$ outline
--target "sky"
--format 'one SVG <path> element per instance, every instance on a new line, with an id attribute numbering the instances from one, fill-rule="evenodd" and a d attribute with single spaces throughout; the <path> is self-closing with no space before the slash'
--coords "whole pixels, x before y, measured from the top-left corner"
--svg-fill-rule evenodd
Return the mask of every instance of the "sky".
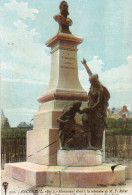
<path id="1" fill-rule="evenodd" d="M 59 8 L 60 0 L 0 0 L 0 53 L 1 75 L 1 107 L 11 126 L 14 127 L 23 121 L 30 123 L 33 116 L 38 110 L 39 103 L 37 98 L 42 96 L 49 82 L 50 70 L 50 48 L 45 47 L 45 42 L 58 32 L 58 25 L 53 18 L 53 16 L 59 13 Z M 86 60 L 93 73 L 97 73 L 102 84 L 107 87 L 110 92 L 111 96 L 109 103 L 109 107 L 121 107 L 126 104 L 131 111 L 132 109 L 132 28 L 132 0 L 67 0 L 69 7 L 69 16 L 72 20 L 74 24 L 70 27 L 70 31 L 75 35 L 84 38 L 83 42 L 78 47 L 78 61 L 79 79 L 84 89 L 88 91 L 90 85 L 86 71 L 81 63 L 83 56 Z"/>

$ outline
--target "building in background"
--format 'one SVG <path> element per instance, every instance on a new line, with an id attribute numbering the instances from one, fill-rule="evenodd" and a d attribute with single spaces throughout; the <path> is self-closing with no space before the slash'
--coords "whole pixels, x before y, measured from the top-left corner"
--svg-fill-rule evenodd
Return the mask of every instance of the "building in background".
<path id="1" fill-rule="evenodd" d="M 120 119 L 121 118 L 132 118 L 132 114 L 127 106 L 128 105 L 124 105 L 121 109 L 117 108 L 115 108 L 115 107 L 111 109 L 109 107 L 107 110 L 107 117 L 110 118 Z"/>
<path id="2" fill-rule="evenodd" d="M 10 128 L 10 124 L 9 123 L 8 118 L 5 117 L 3 110 L 1 110 L 1 128 L 2 130 L 6 130 Z"/>
<path id="3" fill-rule="evenodd" d="M 127 106 L 125 104 L 121 110 L 120 109 L 118 113 L 121 118 L 129 118 L 130 116 L 130 112 Z"/>
<path id="4" fill-rule="evenodd" d="M 32 122 L 28 123 L 24 122 L 24 121 L 19 123 L 17 127 L 11 127 L 9 123 L 8 119 L 5 115 L 3 110 L 1 110 L 1 128 L 2 132 L 9 132 L 10 131 L 11 132 L 18 131 L 16 132 L 20 131 L 24 131 L 22 132 L 26 131 L 25 132 L 29 130 L 32 130 L 33 128 L 33 124 L 30 123 Z"/>

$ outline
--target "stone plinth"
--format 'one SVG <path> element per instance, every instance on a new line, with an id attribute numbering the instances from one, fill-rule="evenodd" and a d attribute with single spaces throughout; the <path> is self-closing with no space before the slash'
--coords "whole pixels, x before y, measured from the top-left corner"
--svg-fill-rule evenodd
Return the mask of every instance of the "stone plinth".
<path id="1" fill-rule="evenodd" d="M 57 165 L 62 166 L 76 166 L 74 167 L 83 166 L 94 166 L 101 165 L 102 163 L 102 152 L 99 150 L 58 150 L 57 153 Z"/>
<path id="2" fill-rule="evenodd" d="M 35 163 L 38 163 L 46 165 L 55 165 L 57 162 L 57 156 L 58 142 L 52 146 L 51 139 L 54 143 L 54 141 L 59 140 L 58 131 L 59 125 L 57 119 L 60 115 L 65 106 L 71 103 L 75 100 L 80 100 L 85 103 L 87 99 L 87 93 L 82 87 L 79 81 L 78 76 L 77 52 L 77 45 L 81 43 L 83 39 L 73 35 L 69 35 L 64 33 L 58 33 L 47 41 L 46 45 L 51 48 L 51 64 L 50 79 L 49 84 L 47 89 L 42 97 L 38 99 L 40 103 L 39 107 L 39 111 L 35 114 L 34 119 L 34 126 L 33 131 L 29 131 L 27 135 L 27 161 Z M 54 151 L 54 155 L 50 155 L 52 150 Z"/>
<path id="3" fill-rule="evenodd" d="M 8 175 L 9 176 L 20 181 L 24 182 L 33 186 L 41 186 L 62 187 L 95 187 L 111 185 L 116 185 L 122 183 L 124 183 L 127 176 L 125 172 L 126 168 L 125 166 L 119 166 L 115 168 L 114 174 L 111 170 L 111 166 L 114 164 L 103 164 L 99 166 L 89 167 L 83 167 L 61 166 L 48 166 L 37 164 L 27 162 L 23 162 L 21 163 L 16 163 L 6 164 L 6 165 L 5 169 Z"/>
<path id="4" fill-rule="evenodd" d="M 85 90 L 82 87 L 79 81 L 78 76 L 77 52 L 77 45 L 81 43 L 83 39 L 75 36 L 73 35 L 63 33 L 59 33 L 57 34 L 47 41 L 46 45 L 51 48 L 51 66 L 50 79 L 48 87 L 42 97 L 38 98 L 39 102 L 43 102 L 55 99 L 66 100 L 79 100 L 86 101 L 87 99 L 87 94 Z"/>
<path id="5" fill-rule="evenodd" d="M 57 150 L 59 146 L 58 133 L 58 128 L 51 128 L 49 129 L 42 129 L 34 130 L 27 132 L 27 161 L 39 164 L 48 165 L 56 165 L 57 163 Z"/>

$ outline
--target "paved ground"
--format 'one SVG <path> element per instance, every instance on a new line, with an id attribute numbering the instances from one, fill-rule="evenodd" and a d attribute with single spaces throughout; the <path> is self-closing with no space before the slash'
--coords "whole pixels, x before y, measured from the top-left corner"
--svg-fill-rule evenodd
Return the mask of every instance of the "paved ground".
<path id="1" fill-rule="evenodd" d="M 114 164 L 119 163 L 120 163 L 124 165 L 127 165 L 132 166 L 132 159 L 125 159 L 112 157 L 110 158 L 106 158 L 105 161 L 107 163 L 116 163 Z"/>
<path id="2" fill-rule="evenodd" d="M 93 188 L 63 188 L 53 187 L 55 188 L 47 187 L 40 187 L 36 188 L 32 186 L 26 184 L 17 180 L 12 179 L 6 176 L 6 175 L 3 170 L 1 173 L 2 179 L 1 179 L 3 184 L 3 182 L 8 182 L 8 187 L 6 195 L 12 194 L 13 195 L 33 195 L 31 194 L 38 195 L 132 195 L 132 180 L 127 180 L 126 184 L 124 185 L 112 186 Z M 2 185 L 2 193 L 0 194 L 4 195 L 5 193 Z"/>

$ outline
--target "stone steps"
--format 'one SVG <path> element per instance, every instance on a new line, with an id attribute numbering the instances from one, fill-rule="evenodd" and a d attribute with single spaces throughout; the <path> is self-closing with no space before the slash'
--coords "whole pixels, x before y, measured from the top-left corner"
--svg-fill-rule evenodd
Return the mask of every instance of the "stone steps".
<path id="1" fill-rule="evenodd" d="M 128 177 L 129 171 L 128 172 L 128 168 L 129 167 L 120 165 L 114 169 L 114 174 L 111 170 L 111 166 L 114 164 L 104 164 L 97 166 L 87 167 L 55 166 L 48 166 L 27 162 L 22 162 L 20 163 L 16 163 L 6 164 L 5 166 L 5 170 L 8 175 L 9 176 L 20 181 L 24 182 L 33 186 L 41 186 L 62 187 L 91 187 L 104 186 L 124 183 L 125 181 Z"/>

